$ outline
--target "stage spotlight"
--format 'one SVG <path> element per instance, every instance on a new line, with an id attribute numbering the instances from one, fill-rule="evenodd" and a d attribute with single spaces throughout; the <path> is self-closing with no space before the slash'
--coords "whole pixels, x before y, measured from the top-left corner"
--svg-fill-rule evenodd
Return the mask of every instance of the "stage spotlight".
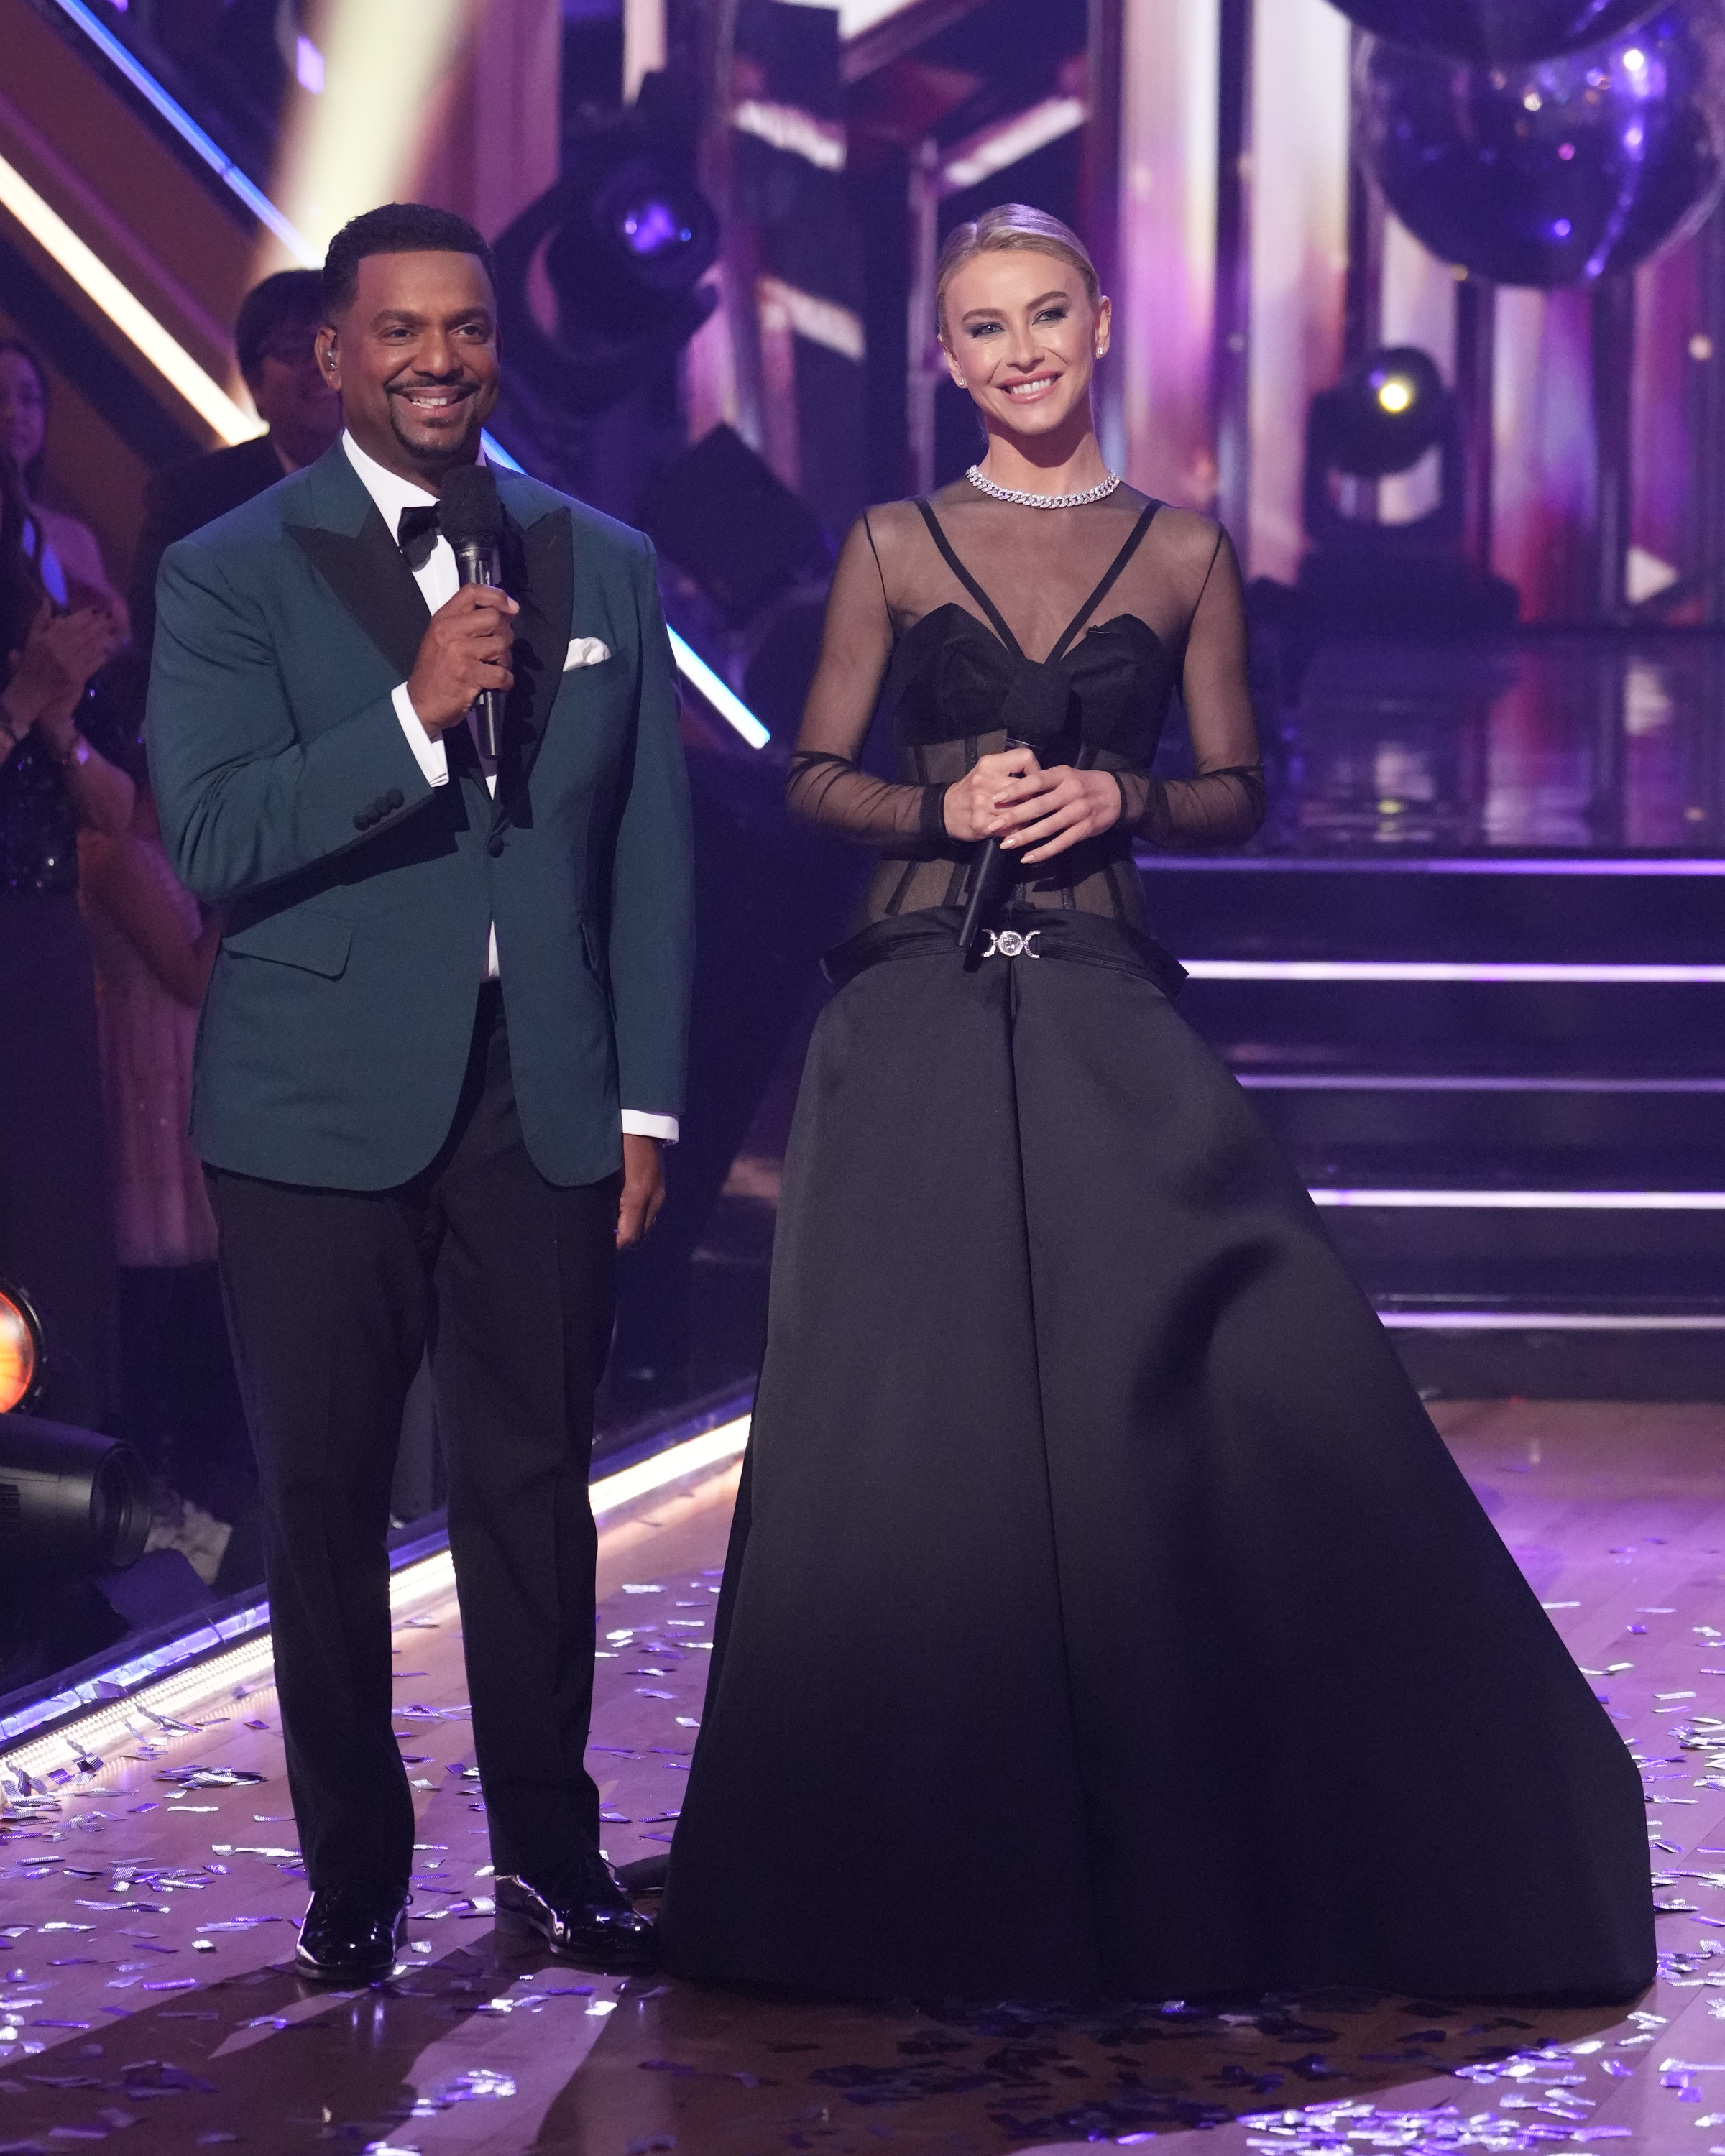
<path id="1" fill-rule="evenodd" d="M 1378 351 L 1355 362 L 1335 387 L 1314 397 L 1308 416 L 1304 501 L 1307 532 L 1322 548 L 1363 544 L 1379 548 L 1457 545 L 1461 533 L 1461 443 L 1455 403 L 1430 356 L 1416 347 L 1399 346 Z M 1429 515 L 1402 525 L 1382 525 L 1346 515 L 1337 498 L 1337 480 L 1374 481 L 1410 471 L 1435 449 L 1440 453 L 1440 499 Z"/>
<path id="2" fill-rule="evenodd" d="M 501 328 L 512 372 L 525 378 L 535 394 L 565 413 L 588 415 L 603 410 L 637 388 L 677 352 L 712 311 L 717 298 L 699 283 L 718 254 L 719 229 L 716 214 L 690 177 L 674 139 L 655 129 L 651 100 L 646 115 L 635 108 L 572 145 L 562 180 L 519 215 L 495 243 Z M 554 322 L 542 315 L 547 292 L 554 304 Z"/>
<path id="3" fill-rule="evenodd" d="M 1314 397 L 1308 416 L 1303 496 L 1305 523 L 1314 547 L 1301 567 L 1298 592 L 1314 623 L 1389 633 L 1506 625 L 1514 620 L 1517 606 L 1512 587 L 1476 572 L 1463 555 L 1464 453 L 1459 410 L 1432 357 L 1417 347 L 1399 346 L 1376 351 L 1353 363 L 1335 387 Z M 1438 465 L 1437 500 L 1427 513 L 1398 522 L 1379 521 L 1371 506 L 1361 515 L 1360 488 L 1412 471 L 1435 453 Z"/>
<path id="4" fill-rule="evenodd" d="M 22 1290 L 0 1280 L 0 1415 L 27 1405 L 39 1388 L 43 1369 L 42 1337 L 40 1325 L 32 1305 Z"/>
<path id="5" fill-rule="evenodd" d="M 1451 402 L 1434 360 L 1416 347 L 1401 346 L 1375 352 L 1350 369 L 1336 388 L 1314 399 L 1310 430 L 1320 461 L 1328 470 L 1361 479 L 1380 479 L 1410 470 L 1435 448 L 1440 447 L 1453 421 Z"/>
<path id="6" fill-rule="evenodd" d="M 702 196 L 656 156 L 633 157 L 598 185 L 564 187 L 558 228 L 545 250 L 545 270 L 557 300 L 559 336 L 576 351 L 594 327 L 630 339 L 649 332 L 664 318 L 679 319 L 681 302 L 711 264 L 717 252 L 717 219 Z"/>
<path id="7" fill-rule="evenodd" d="M 95 1434 L 15 1414 L 0 1414 L 0 1568 L 9 1584 L 23 1577 L 52 1584 L 126 1568 L 142 1554 L 151 1516 L 147 1478 L 142 1459 L 130 1445 Z"/>

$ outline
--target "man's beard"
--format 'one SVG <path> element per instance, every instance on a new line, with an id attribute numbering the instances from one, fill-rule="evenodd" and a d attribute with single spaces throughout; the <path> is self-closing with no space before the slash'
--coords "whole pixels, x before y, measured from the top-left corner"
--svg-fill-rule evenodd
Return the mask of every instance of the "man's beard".
<path id="1" fill-rule="evenodd" d="M 433 444 L 414 442 L 403 429 L 399 397 L 392 393 L 388 401 L 393 434 L 406 454 L 416 464 L 426 470 L 437 470 L 459 462 L 472 462 L 482 427 L 477 413 L 478 397 L 472 394 L 464 400 L 463 408 L 467 423 L 459 438 L 449 438 Z"/>

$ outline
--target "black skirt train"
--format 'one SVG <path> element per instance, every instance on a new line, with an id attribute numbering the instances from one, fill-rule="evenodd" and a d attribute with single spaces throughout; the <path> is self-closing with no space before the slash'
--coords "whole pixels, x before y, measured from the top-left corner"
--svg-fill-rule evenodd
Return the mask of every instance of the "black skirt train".
<path id="1" fill-rule="evenodd" d="M 727 1566 L 706 1710 L 673 1851 L 662 1926 L 666 1966 L 687 1976 L 875 1996 L 1163 1997 L 1334 1983 L 1462 1997 L 1619 1998 L 1651 1980 L 1653 1917 L 1640 1787 L 1625 1748 L 1433 1429 L 1374 1314 L 1335 1255 L 1307 1195 L 1229 1075 L 1167 1000 L 1173 963 L 1113 923 L 1065 912 L 1017 918 L 1030 950 L 964 963 L 947 910 L 876 924 L 834 954 L 839 989 L 815 1029 L 785 1168 L 766 1360 Z"/>

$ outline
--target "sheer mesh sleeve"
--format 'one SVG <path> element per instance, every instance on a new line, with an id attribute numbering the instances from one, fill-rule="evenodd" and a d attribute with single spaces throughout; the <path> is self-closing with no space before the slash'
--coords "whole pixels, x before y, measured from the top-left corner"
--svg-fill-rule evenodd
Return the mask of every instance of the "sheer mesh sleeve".
<path id="1" fill-rule="evenodd" d="M 1195 769 L 1193 778 L 1163 780 L 1146 773 L 1121 773 L 1128 818 L 1137 834 L 1160 849 L 1186 850 L 1245 843 L 1261 827 L 1265 812 L 1264 777 L 1249 683 L 1244 600 L 1237 557 L 1225 532 L 1215 533 L 1187 633 L 1182 685 Z"/>
<path id="2" fill-rule="evenodd" d="M 793 814 L 900 856 L 932 854 L 944 842 L 943 788 L 891 783 L 865 772 L 858 762 L 893 645 L 893 624 L 867 515 L 854 525 L 841 552 L 829 598 L 821 651 L 786 781 L 786 799 Z"/>

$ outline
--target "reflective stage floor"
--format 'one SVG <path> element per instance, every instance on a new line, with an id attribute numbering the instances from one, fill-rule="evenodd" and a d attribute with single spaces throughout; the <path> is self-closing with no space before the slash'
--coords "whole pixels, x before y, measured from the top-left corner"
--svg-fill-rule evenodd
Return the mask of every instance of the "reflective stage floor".
<path id="1" fill-rule="evenodd" d="M 1272 751 L 1270 823 L 1259 850 L 1298 854 L 1530 852 L 1715 854 L 1725 849 L 1725 771 L 1717 720 L 1725 688 L 1725 639 L 1716 632 L 1655 629 L 1626 632 L 1527 630 L 1500 638 L 1397 643 L 1342 639 L 1320 644 L 1280 697 L 1260 685 L 1260 711 Z"/>
<path id="2" fill-rule="evenodd" d="M 391 1982 L 356 1994 L 318 1993 L 290 1973 L 292 1926 L 304 1904 L 263 1635 L 147 1694 L 6 1753 L 0 1852 L 0 2152 L 116 2138 L 130 2156 L 187 2149 L 558 2152 L 558 2156 L 756 2156 L 892 2148 L 951 2156 L 1205 2138 L 1209 2152 L 1366 2149 L 1725 2150 L 1725 1407 L 1544 1402 L 1442 1406 L 1439 1419 L 1473 1484 L 1642 1764 L 1661 1892 L 1661 1981 L 1633 2010 L 1508 2011 L 1335 1993 L 1208 2010 L 1159 2000 L 1096 2013 L 1029 2005 L 860 2007 L 586 1975 L 493 1935 L 450 1574 L 435 1554 L 397 1573 L 398 1732 L 420 1805 L 410 1953 Z M 624 1863 L 665 1849 L 697 1722 L 735 1472 L 733 1438 L 716 1463 L 605 1512 L 593 1768 L 605 1797 L 610 1856 Z M 965 1832 L 934 1810 L 930 1832 Z"/>

